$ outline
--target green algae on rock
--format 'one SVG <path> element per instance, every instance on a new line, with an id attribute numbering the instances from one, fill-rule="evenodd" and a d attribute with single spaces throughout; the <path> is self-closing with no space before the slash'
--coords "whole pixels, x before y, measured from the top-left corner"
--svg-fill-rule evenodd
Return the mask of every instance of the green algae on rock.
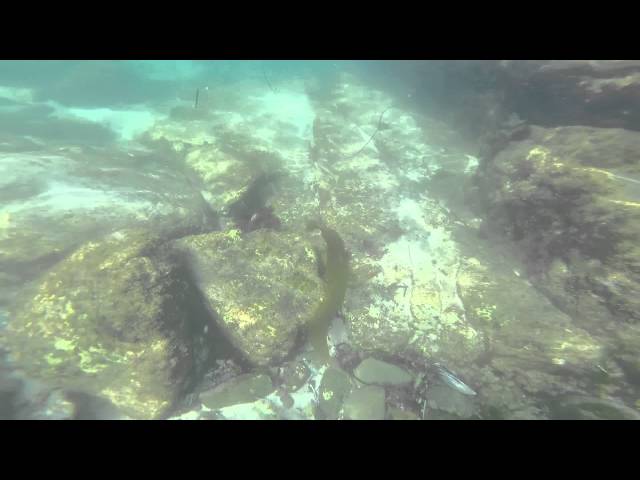
<path id="1" fill-rule="evenodd" d="M 640 147 L 640 139 L 636 133 L 618 129 L 579 127 L 563 127 L 552 129 L 533 127 L 530 138 L 510 144 L 495 156 L 483 162 L 476 179 L 484 206 L 490 215 L 491 221 L 517 241 L 531 264 L 538 270 L 539 288 L 564 307 L 566 311 L 592 329 L 603 329 L 611 316 L 623 321 L 636 321 L 640 310 L 640 278 L 638 271 L 640 232 L 640 157 L 634 154 Z"/>
<path id="2" fill-rule="evenodd" d="M 6 337 L 13 359 L 26 373 L 61 388 L 78 391 L 108 399 L 124 413 L 134 418 L 158 418 L 167 413 L 177 399 L 193 385 L 199 367 L 208 355 L 206 345 L 195 336 L 203 330 L 195 326 L 193 288 L 186 280 L 184 270 L 169 258 L 155 253 L 163 241 L 144 231 L 120 231 L 98 242 L 87 242 L 43 276 L 33 297 L 16 311 L 7 329 Z"/>
<path id="3" fill-rule="evenodd" d="M 212 314 L 219 326 L 233 344 L 251 364 L 263 366 L 275 364 L 287 358 L 299 344 L 307 326 L 322 302 L 324 293 L 322 282 L 317 273 L 312 239 L 304 234 L 258 230 L 242 235 L 236 230 L 181 238 L 172 244 L 176 250 L 183 253 Z"/>

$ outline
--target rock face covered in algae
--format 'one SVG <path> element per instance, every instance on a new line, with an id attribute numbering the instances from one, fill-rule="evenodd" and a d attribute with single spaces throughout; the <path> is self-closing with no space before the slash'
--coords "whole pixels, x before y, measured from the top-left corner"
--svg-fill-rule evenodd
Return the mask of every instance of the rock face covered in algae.
<path id="1" fill-rule="evenodd" d="M 222 330 L 251 364 L 261 366 L 273 364 L 285 359 L 303 337 L 306 325 L 312 320 L 322 301 L 324 292 L 322 282 L 318 275 L 313 238 L 304 234 L 258 230 L 245 235 L 236 230 L 186 237 L 173 242 L 174 247 L 185 254 L 198 286 L 205 298 L 209 308 Z"/>
<path id="2" fill-rule="evenodd" d="M 640 379 L 640 365 L 637 360 L 640 286 L 639 251 L 640 231 L 640 158 L 636 153 L 640 147 L 640 139 L 637 133 L 624 130 L 584 127 L 563 127 L 551 129 L 532 127 L 529 138 L 512 142 L 496 155 L 482 162 L 476 179 L 479 192 L 491 224 L 506 235 L 526 262 L 525 268 L 531 281 L 551 302 L 538 301 L 539 314 L 534 314 L 535 303 L 521 300 L 510 315 L 517 323 L 494 332 L 494 345 L 505 344 L 500 338 L 512 329 L 514 335 L 522 337 L 527 332 L 535 332 L 526 342 L 529 352 L 523 350 L 511 360 L 512 365 L 521 363 L 520 371 L 524 372 L 524 365 L 540 364 L 540 369 L 529 369 L 528 377 L 538 377 L 538 383 L 546 383 L 545 391 L 561 393 L 561 377 L 549 382 L 549 368 L 542 365 L 550 360 L 555 364 L 557 372 L 571 371 L 571 389 L 589 394 L 596 391 L 606 397 L 618 393 L 614 384 L 622 385 L 621 378 L 633 383 Z M 501 282 L 501 275 L 480 273 L 482 266 L 469 264 L 466 272 L 474 278 L 481 279 L 494 302 L 475 312 L 488 319 L 505 318 L 510 302 L 493 286 Z M 463 285 L 466 309 L 472 313 L 480 298 Z M 521 280 L 515 279 L 505 291 L 517 297 Z M 529 327 L 516 327 L 521 322 L 529 323 Z"/>
<path id="3" fill-rule="evenodd" d="M 589 323 L 598 311 L 597 317 L 611 315 L 620 320 L 637 322 L 640 318 L 640 158 L 636 153 L 640 147 L 640 139 L 636 133 L 618 129 L 605 129 L 582 127 L 564 127 L 553 129 L 533 128 L 530 139 L 513 143 L 484 164 L 479 179 L 488 209 L 494 220 L 520 244 L 541 277 L 541 284 L 547 293 L 567 310 Z"/>
<path id="4" fill-rule="evenodd" d="M 192 315 L 194 300 L 182 268 L 166 256 L 154 255 L 160 241 L 141 231 L 121 231 L 106 237 L 103 241 L 86 243 L 42 277 L 32 298 L 16 311 L 5 335 L 13 359 L 26 373 L 63 389 L 78 391 L 108 399 L 125 414 L 134 418 L 156 418 L 162 416 L 194 380 L 197 368 L 207 355 L 205 345 L 195 339 Z"/>

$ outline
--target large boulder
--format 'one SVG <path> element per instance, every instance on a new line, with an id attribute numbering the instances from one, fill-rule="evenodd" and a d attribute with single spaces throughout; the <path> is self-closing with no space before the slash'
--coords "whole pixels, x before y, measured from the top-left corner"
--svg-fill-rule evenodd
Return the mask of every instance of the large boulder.
<path id="1" fill-rule="evenodd" d="M 173 247 L 184 255 L 211 312 L 220 328 L 251 364 L 264 366 L 280 362 L 292 353 L 304 337 L 307 324 L 312 320 L 323 299 L 324 291 L 322 281 L 318 275 L 315 248 L 317 244 L 308 235 L 267 230 L 259 230 L 243 235 L 237 230 L 186 237 L 173 242 Z"/>
<path id="2" fill-rule="evenodd" d="M 9 321 L 3 339 L 13 362 L 32 378 L 43 380 L 52 387 L 81 392 L 107 399 L 127 415 L 134 418 L 158 418 L 167 413 L 178 398 L 193 385 L 208 356 L 208 343 L 203 332 L 206 312 L 198 309 L 199 300 L 182 266 L 160 251 L 161 239 L 144 231 L 126 230 L 113 233 L 101 241 L 85 243 L 40 278 L 32 292 L 23 292 L 22 299 Z"/>
<path id="3" fill-rule="evenodd" d="M 640 158 L 636 154 L 640 146 L 640 134 L 628 130 L 576 127 L 549 128 L 531 127 L 529 138 L 509 142 L 504 149 L 481 163 L 475 182 L 477 203 L 488 217 L 483 233 L 497 243 L 505 243 L 504 234 L 524 263 L 518 274 L 528 279 L 546 299 L 522 283 L 521 278 L 512 278 L 508 287 L 498 286 L 503 281 L 494 268 L 482 273 L 484 261 L 465 266 L 467 278 L 485 279 L 480 297 L 462 281 L 461 291 L 468 313 L 489 319 L 508 314 L 510 300 L 499 291 L 518 301 L 509 317 L 517 320 L 512 329 L 507 325 L 490 335 L 498 349 L 508 354 L 509 360 L 495 358 L 491 363 L 494 369 L 515 369 L 525 372 L 525 365 L 537 364 L 541 367 L 519 375 L 526 380 L 528 392 L 536 391 L 534 383 L 555 394 L 581 392 L 586 395 L 596 392 L 604 399 L 630 395 L 640 371 L 637 360 L 640 279 L 638 267 L 640 231 Z M 528 348 L 509 353 L 504 347 L 521 335 Z M 554 372 L 568 371 L 568 383 L 548 376 Z M 504 405 L 514 402 L 505 388 L 503 394 L 495 393 L 495 399 L 504 394 Z M 492 303 L 479 307 L 483 298 L 493 298 Z M 487 382 L 497 387 L 487 372 Z"/>

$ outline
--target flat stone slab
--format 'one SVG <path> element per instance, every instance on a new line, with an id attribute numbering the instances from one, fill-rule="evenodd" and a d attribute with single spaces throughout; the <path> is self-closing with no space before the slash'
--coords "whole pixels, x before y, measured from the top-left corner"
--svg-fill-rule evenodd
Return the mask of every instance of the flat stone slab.
<path id="1" fill-rule="evenodd" d="M 356 378 L 366 384 L 374 384 L 386 386 L 402 386 L 411 384 L 413 381 L 413 376 L 404 369 L 395 365 L 372 358 L 367 358 L 360 363 L 353 372 Z"/>

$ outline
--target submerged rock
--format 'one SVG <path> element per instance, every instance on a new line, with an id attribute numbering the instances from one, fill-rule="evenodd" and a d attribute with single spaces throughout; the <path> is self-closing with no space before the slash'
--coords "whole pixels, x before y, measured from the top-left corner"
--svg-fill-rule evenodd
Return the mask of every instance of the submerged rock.
<path id="1" fill-rule="evenodd" d="M 383 386 L 403 386 L 410 385 L 413 381 L 413 376 L 408 372 L 402 368 L 395 365 L 372 358 L 367 358 L 360 363 L 355 369 L 353 373 L 357 379 L 366 384 L 377 384 Z"/>
<path id="2" fill-rule="evenodd" d="M 169 258 L 158 253 L 159 239 L 143 231 L 123 231 L 112 235 L 99 242 L 86 243 L 44 275 L 33 296 L 25 301 L 12 317 L 6 332 L 6 346 L 17 365 L 29 375 L 56 387 L 82 392 L 109 400 L 122 411 L 133 418 L 156 418 L 162 416 L 194 382 L 198 371 L 208 354 L 208 347 L 200 336 L 202 325 L 196 326 L 196 319 L 203 320 L 202 313 L 196 307 L 198 300 L 181 267 Z"/>
<path id="3" fill-rule="evenodd" d="M 368 75 L 379 81 L 385 78 L 396 89 L 411 92 L 411 103 L 427 105 L 430 110 L 436 112 L 456 130 L 458 143 L 461 131 L 476 134 L 486 128 L 494 129 L 513 112 L 529 123 L 547 126 L 570 125 L 588 125 L 598 127 L 611 127 L 640 130 L 639 102 L 640 82 L 640 62 L 636 60 L 455 60 L 431 61 L 380 62 L 375 76 L 368 71 Z M 377 68 L 374 63 L 366 68 Z"/>
<path id="4" fill-rule="evenodd" d="M 466 419 L 471 417 L 474 412 L 474 399 L 468 396 L 454 390 L 450 387 L 443 385 L 435 385 L 427 390 L 427 403 L 430 409 L 450 414 L 460 419 Z M 434 418 L 438 415 L 432 416 L 431 411 L 428 418 Z"/>
<path id="5" fill-rule="evenodd" d="M 313 245 L 307 236 L 300 234 L 259 230 L 243 235 L 237 230 L 187 237 L 173 242 L 174 248 L 185 255 L 191 270 L 211 312 L 222 330 L 250 363 L 257 365 L 273 365 L 287 358 L 301 342 L 307 325 L 312 320 L 322 301 L 324 291 L 322 282 L 317 273 Z"/>
<path id="6" fill-rule="evenodd" d="M 264 399 L 260 399 L 255 402 L 236 404 L 225 407 L 216 412 L 216 418 L 222 420 L 278 420 L 283 419 L 279 414 L 279 409 L 273 402 Z"/>
<path id="7" fill-rule="evenodd" d="M 275 390 L 270 378 L 263 374 L 246 374 L 235 378 L 209 391 L 200 394 L 200 400 L 203 405 L 209 409 L 214 410 L 238 404 L 250 403 L 267 396 Z"/>
<path id="8" fill-rule="evenodd" d="M 428 143 L 424 117 L 405 111 L 391 98 L 350 76 L 338 76 L 332 84 L 323 85 L 322 93 L 310 91 L 314 115 L 289 144 L 270 132 L 270 127 L 251 130 L 261 117 L 247 114 L 245 122 L 229 122 L 229 128 L 213 129 L 205 122 L 193 123 L 193 128 L 174 123 L 173 146 L 185 153 L 189 164 L 216 193 L 221 209 L 230 204 L 222 193 L 227 173 L 244 178 L 230 187 L 233 199 L 241 196 L 250 172 L 259 171 L 267 157 L 288 173 L 270 199 L 270 207 L 287 228 L 301 230 L 307 218 L 320 218 L 338 232 L 351 256 L 348 288 L 341 315 L 345 320 L 344 344 L 335 347 L 337 359 L 350 371 L 368 356 L 416 360 L 416 366 L 441 361 L 479 393 L 473 400 L 485 418 L 550 418 L 544 396 L 593 391 L 595 379 L 603 369 L 618 375 L 607 359 L 608 339 L 586 325 L 602 324 L 609 307 L 635 319 L 634 270 L 638 257 L 633 229 L 627 230 L 635 210 L 636 144 L 635 133 L 600 129 L 539 129 L 495 106 L 493 97 L 475 105 L 490 122 L 467 121 L 483 128 L 503 128 L 490 152 L 498 156 L 479 165 L 475 157 Z M 256 327 L 265 320 L 245 304 L 235 316 L 257 320 L 253 340 L 235 327 L 224 327 L 242 350 L 256 352 L 266 332 Z M 611 252 L 610 229 L 620 227 L 625 241 L 618 244 L 624 253 L 612 261 L 579 259 L 566 248 L 602 253 Z M 462 187 L 478 169 L 475 188 L 482 191 L 491 218 L 465 211 L 470 199 Z M 498 241 L 494 219 L 521 245 L 521 252 L 535 252 L 537 260 L 523 265 L 520 258 Z M 628 331 L 618 339 L 626 360 L 625 372 L 632 371 L 634 344 Z M 213 242 L 194 257 L 194 272 L 199 270 L 219 244 Z M 250 258 L 252 248 L 222 248 L 228 258 Z M 239 116 L 229 111 L 210 116 L 216 126 Z M 620 386 L 598 380 L 597 388 L 609 396 Z M 536 283 L 527 267 L 537 268 L 542 280 Z M 587 287 L 589 294 L 576 297 L 576 289 Z M 218 268 L 204 274 L 215 280 Z M 454 413 L 432 410 L 442 416 L 454 417 Z M 449 89 L 464 104 L 457 88 Z M 255 284 L 245 279 L 237 287 Z M 586 219 L 587 229 L 575 226 Z M 274 119 L 285 113 L 270 111 Z M 488 70 L 501 68 L 497 61 Z M 262 100 L 247 102 L 256 107 Z M 254 304 L 266 304 L 260 297 Z"/>
<path id="9" fill-rule="evenodd" d="M 493 158 L 484 162 L 477 179 L 480 195 L 493 223 L 514 240 L 526 256 L 534 280 L 543 291 L 568 313 L 593 329 L 606 330 L 611 316 L 624 321 L 636 321 L 640 310 L 640 277 L 638 270 L 640 231 L 640 158 L 636 153 L 640 148 L 640 133 L 616 129 L 580 127 L 565 127 L 546 129 L 535 127 L 529 140 L 512 143 Z"/>
<path id="10" fill-rule="evenodd" d="M 339 233 L 350 253 L 350 275 L 343 310 L 349 341 L 356 350 L 367 353 L 380 352 L 395 356 L 414 354 L 430 359 L 445 351 L 453 357 L 468 359 L 478 355 L 482 345 L 481 333 L 474 330 L 461 313 L 455 285 L 455 277 L 459 261 L 455 243 L 450 239 L 448 211 L 427 194 L 428 180 L 439 167 L 440 161 L 470 163 L 466 157 L 434 148 L 427 143 L 420 123 L 422 119 L 394 106 L 392 100 L 382 92 L 361 84 L 354 77 L 344 76 L 314 100 L 317 114 L 312 129 L 313 137 L 309 152 L 310 164 L 304 177 L 300 176 L 297 187 L 274 199 L 274 208 L 282 218 L 294 217 L 301 208 L 318 212 L 324 221 Z M 315 193 L 315 202 L 296 202 L 293 198 L 307 199 L 309 190 Z"/>
<path id="11" fill-rule="evenodd" d="M 376 386 L 365 386 L 352 390 L 351 394 L 347 397 L 344 403 L 344 420 L 381 420 L 385 419 L 385 392 L 384 388 Z"/>
<path id="12" fill-rule="evenodd" d="M 19 395 L 22 388 L 22 382 L 18 379 L 12 376 L 10 372 L 1 365 L 0 366 L 0 420 L 9 420 L 15 418 L 16 409 Z"/>
<path id="13" fill-rule="evenodd" d="M 349 377 L 344 371 L 330 366 L 323 375 L 319 390 L 318 411 L 316 418 L 331 420 L 339 419 L 344 400 L 351 390 L 351 382 Z"/>
<path id="14" fill-rule="evenodd" d="M 616 343 L 617 347 L 612 355 L 622 368 L 628 381 L 636 387 L 640 386 L 640 325 L 621 325 L 616 330 Z"/>
<path id="15" fill-rule="evenodd" d="M 505 242 L 493 244 L 462 242 L 465 257 L 458 277 L 458 288 L 468 320 L 485 335 L 484 352 L 474 364 L 456 363 L 450 366 L 472 388 L 478 392 L 477 402 L 483 408 L 500 412 L 501 418 L 546 418 L 539 408 L 543 396 L 564 394 L 573 391 L 591 391 L 593 378 L 606 359 L 607 349 L 600 337 L 592 335 L 555 306 L 514 269 L 518 259 Z"/>
<path id="16" fill-rule="evenodd" d="M 199 176 L 203 185 L 203 196 L 216 212 L 227 212 L 240 202 L 247 199 L 248 194 L 253 194 L 255 205 L 246 205 L 251 210 L 247 213 L 249 217 L 258 208 L 265 204 L 268 199 L 270 191 L 274 186 L 267 181 L 261 192 L 248 192 L 255 180 L 261 176 L 255 172 L 270 171 L 277 169 L 277 162 L 272 160 L 269 156 L 265 154 L 266 160 L 254 163 L 248 163 L 237 157 L 210 147 L 193 147 L 185 157 L 185 161 Z"/>
<path id="17" fill-rule="evenodd" d="M 553 403 L 553 414 L 555 419 L 572 420 L 640 420 L 640 412 L 626 406 L 618 400 L 605 399 L 589 396 L 572 395 L 557 399 Z"/>

